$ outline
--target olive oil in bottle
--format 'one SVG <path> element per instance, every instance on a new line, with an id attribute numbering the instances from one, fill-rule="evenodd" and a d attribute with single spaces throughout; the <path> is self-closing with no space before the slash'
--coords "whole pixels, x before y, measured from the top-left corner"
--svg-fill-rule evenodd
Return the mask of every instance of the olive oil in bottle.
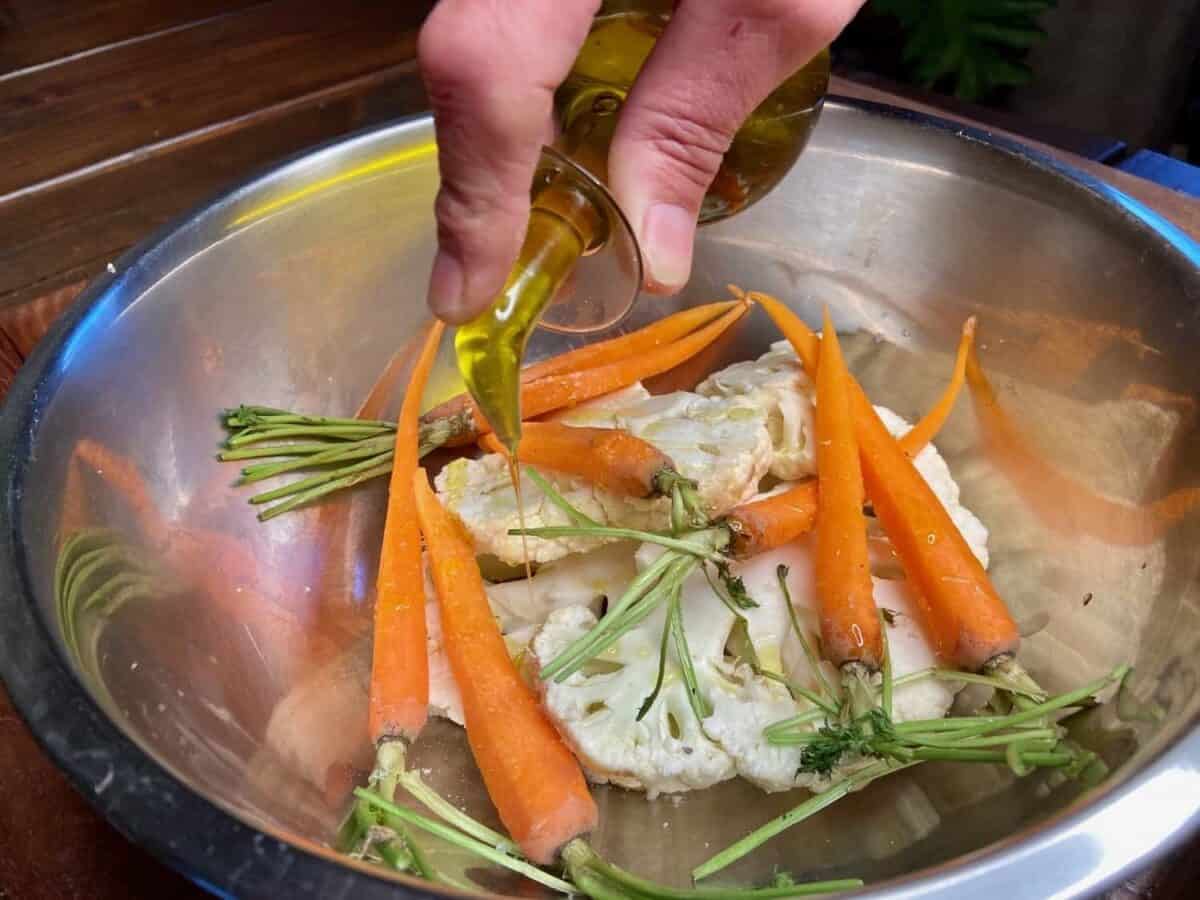
<path id="1" fill-rule="evenodd" d="M 456 347 L 459 368 L 470 393 L 509 454 L 515 489 L 519 489 L 515 457 L 521 429 L 520 367 L 529 336 L 583 255 L 602 249 L 613 234 L 628 227 L 603 189 L 609 148 L 621 108 L 638 73 L 668 22 L 672 4 L 658 0 L 604 2 L 569 76 L 555 95 L 555 109 L 561 132 L 555 148 L 585 174 L 564 167 L 540 173 L 533 190 L 529 224 L 520 254 L 499 297 L 486 312 L 457 330 Z M 823 51 L 769 95 L 736 134 L 701 208 L 700 224 L 730 217 L 760 199 L 782 179 L 803 150 L 818 117 L 829 79 L 829 51 Z"/>
<path id="2" fill-rule="evenodd" d="M 622 105 L 638 74 L 668 22 L 670 3 L 604 3 L 566 80 L 556 93 L 556 111 L 563 135 L 559 147 L 604 181 L 606 156 L 616 117 L 600 112 Z M 830 77 L 830 55 L 825 49 L 771 93 L 751 114 L 736 134 L 702 205 L 699 218 L 701 225 L 729 217 L 763 197 L 786 175 L 801 153 L 818 118 Z"/>

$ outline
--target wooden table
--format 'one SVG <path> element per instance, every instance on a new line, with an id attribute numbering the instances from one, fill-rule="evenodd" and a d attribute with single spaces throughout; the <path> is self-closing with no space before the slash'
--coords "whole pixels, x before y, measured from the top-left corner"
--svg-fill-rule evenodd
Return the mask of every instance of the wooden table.
<path id="1" fill-rule="evenodd" d="M 46 329 L 108 261 L 174 216 L 263 166 L 320 141 L 423 108 L 424 97 L 413 61 L 416 30 L 431 2 L 383 4 L 349 0 L 334 4 L 304 0 L 115 0 L 66 2 L 0 0 L 0 189 L 0 393 Z M 93 813 L 41 751 L 0 690 L 0 900 L 99 900 L 206 896 L 133 846 Z M 1068 156 L 1069 160 L 1145 202 L 1200 238 L 1200 202 L 1099 164 Z M 1111 894 L 1115 898 L 1184 898 L 1200 872 L 1184 852 Z M 942 110 L 874 88 L 838 80 L 833 92 L 945 114 Z"/>

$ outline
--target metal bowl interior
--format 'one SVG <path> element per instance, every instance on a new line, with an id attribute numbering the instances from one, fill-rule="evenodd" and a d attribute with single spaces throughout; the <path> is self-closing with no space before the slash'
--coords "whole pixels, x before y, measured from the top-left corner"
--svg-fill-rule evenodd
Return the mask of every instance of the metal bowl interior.
<path id="1" fill-rule="evenodd" d="M 195 213 L 125 260 L 93 290 L 30 363 L 4 415 L 9 497 L 4 543 L 4 673 L 13 696 L 50 752 L 112 821 L 206 884 L 241 895 L 395 894 L 396 882 L 327 851 L 352 786 L 372 762 L 364 725 L 370 613 L 383 489 L 378 481 L 342 500 L 260 524 L 214 453 L 222 438 L 217 411 L 242 401 L 347 416 L 423 322 L 436 172 L 430 122 L 419 118 L 306 155 Z M 1171 227 L 1117 194 L 987 137 L 864 104 L 831 101 L 805 156 L 781 186 L 749 212 L 702 232 L 693 282 L 680 299 L 643 299 L 622 329 L 635 327 L 683 304 L 722 295 L 727 281 L 778 294 L 813 322 L 829 303 L 856 372 L 873 398 L 911 419 L 928 406 L 946 382 L 958 325 L 976 314 L 984 364 L 1007 408 L 1049 465 L 1078 481 L 1079 492 L 1046 482 L 1044 496 L 1001 464 L 964 397 L 939 442 L 969 505 L 990 528 L 993 578 L 1022 621 L 1046 626 L 1024 643 L 1023 662 L 1050 689 L 1078 684 L 1123 661 L 1137 665 L 1139 692 L 1168 711 L 1160 723 L 1120 723 L 1108 712 L 1080 717 L 1074 732 L 1114 767 L 1109 782 L 1088 794 L 1037 776 L 1018 781 L 1000 768 L 927 765 L 874 786 L 775 840 L 727 875 L 739 881 L 761 879 L 779 867 L 806 877 L 864 876 L 880 895 L 1064 896 L 1085 894 L 1139 864 L 1196 825 L 1200 792 L 1198 515 L 1132 542 L 1103 526 L 1122 514 L 1104 499 L 1137 505 L 1197 481 L 1200 313 L 1200 252 Z M 598 849 L 648 877 L 681 883 L 693 864 L 799 800 L 731 783 L 674 800 L 599 788 Z M 56 556 L 63 537 L 95 525 L 113 529 L 168 571 L 171 588 L 114 607 L 102 629 L 94 610 L 68 632 L 85 648 L 83 662 L 69 654 L 53 591 Z M 488 821 L 492 816 L 458 729 L 433 726 L 414 757 L 441 790 Z M 759 312 L 700 364 L 706 370 L 760 353 L 776 336 Z M 429 397 L 459 389 L 449 356 L 440 359 Z M 543 332 L 530 351 L 537 357 L 562 349 L 569 339 Z M 482 888 L 513 893 L 515 884 L 488 874 Z M 695 367 L 659 387 L 695 383 Z"/>

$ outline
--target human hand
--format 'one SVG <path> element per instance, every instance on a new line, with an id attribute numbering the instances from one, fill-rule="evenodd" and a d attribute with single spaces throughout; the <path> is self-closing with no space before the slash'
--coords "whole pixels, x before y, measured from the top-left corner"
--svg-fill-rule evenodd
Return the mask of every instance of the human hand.
<path id="1" fill-rule="evenodd" d="M 569 72 L 601 3 L 597 0 L 440 0 L 422 29 L 417 52 L 435 118 L 442 181 L 436 204 L 438 249 L 429 284 L 429 304 L 435 315 L 459 325 L 482 312 L 501 290 L 523 241 L 529 212 L 529 189 L 542 146 L 553 140 L 553 94 Z M 701 203 L 736 130 L 772 90 L 834 40 L 865 0 L 679 0 L 668 26 L 644 66 L 622 110 L 610 152 L 609 185 L 635 231 L 646 260 L 646 288 L 663 294 L 680 290 L 690 274 L 694 234 Z"/>

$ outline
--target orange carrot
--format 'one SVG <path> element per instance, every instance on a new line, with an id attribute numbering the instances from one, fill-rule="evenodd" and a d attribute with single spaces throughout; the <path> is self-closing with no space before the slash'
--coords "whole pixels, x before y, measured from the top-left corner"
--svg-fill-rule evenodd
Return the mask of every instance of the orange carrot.
<path id="1" fill-rule="evenodd" d="M 654 352 L 660 348 L 682 338 L 733 308 L 738 301 L 723 301 L 688 308 L 659 320 L 633 332 L 614 338 L 586 345 L 529 365 L 521 370 L 521 383 L 525 384 L 544 378 L 587 369 Z M 473 406 L 469 396 L 464 393 L 449 399 L 427 413 L 425 421 L 463 414 Z"/>
<path id="2" fill-rule="evenodd" d="M 1017 627 L 985 571 L 946 511 L 895 439 L 890 435 L 859 385 L 850 378 L 850 396 L 866 491 L 909 579 L 914 583 L 923 626 L 942 659 L 973 671 L 1016 651 L 1020 643 Z M 756 298 L 796 349 L 811 377 L 816 375 L 820 340 L 794 313 L 778 300 L 757 294 Z"/>
<path id="3" fill-rule="evenodd" d="M 985 442 L 997 465 L 1044 523 L 1053 530 L 1068 534 L 1087 534 L 1114 545 L 1140 546 L 1156 542 L 1177 522 L 1200 506 L 1200 487 L 1184 488 L 1147 505 L 1137 506 L 1103 497 L 1046 461 L 1002 408 L 976 357 L 972 352 L 966 370 L 974 406 Z"/>
<path id="4" fill-rule="evenodd" d="M 517 454 L 521 462 L 585 478 L 590 483 L 623 496 L 646 498 L 662 495 L 660 475 L 675 472 L 671 459 L 651 444 L 627 432 L 618 429 L 571 426 L 555 422 L 528 422 L 522 424 L 522 435 Z M 504 454 L 508 452 L 493 434 L 486 434 L 480 438 L 480 445 L 489 452 Z"/>
<path id="5" fill-rule="evenodd" d="M 977 670 L 1007 654 L 1014 654 L 1020 645 L 1017 626 L 982 566 L 943 506 L 880 419 L 859 388 L 855 411 L 867 493 L 904 569 L 916 587 L 917 601 L 926 629 L 941 657 L 970 670 Z"/>
<path id="6" fill-rule="evenodd" d="M 937 402 L 916 425 L 899 440 L 910 457 L 915 457 L 936 435 L 950 415 L 964 384 L 967 363 L 973 344 L 977 320 L 972 315 L 963 325 L 951 381 Z"/>
<path id="7" fill-rule="evenodd" d="M 148 486 L 137 466 L 131 459 L 116 452 L 104 444 L 89 438 L 82 438 L 72 450 L 72 460 L 77 461 L 84 471 L 93 474 L 112 488 L 120 499 L 124 501 L 133 517 L 133 522 L 144 539 L 151 542 L 161 541 L 168 524 L 151 494 Z"/>
<path id="8" fill-rule="evenodd" d="M 385 367 L 372 386 L 355 414 L 354 418 L 376 420 L 382 418 L 397 386 L 407 377 L 411 379 L 423 342 L 418 340 L 419 335 L 414 335 L 392 355 Z"/>
<path id="9" fill-rule="evenodd" d="M 353 587 L 356 562 L 354 555 L 355 542 L 350 535 L 354 518 L 364 512 L 364 507 L 347 497 L 340 503 L 325 503 L 318 508 L 312 533 L 319 536 L 321 559 L 319 579 L 312 598 L 315 610 L 315 634 L 320 635 L 331 630 L 340 630 L 347 608 L 353 606 L 356 599 Z M 357 419 L 377 420 L 383 417 L 394 396 L 398 385 L 411 378 L 428 332 L 414 334 L 397 349 L 369 390 L 353 416 Z"/>
<path id="10" fill-rule="evenodd" d="M 673 368 L 703 350 L 744 315 L 751 305 L 745 301 L 732 301 L 733 305 L 711 322 L 680 339 L 628 358 L 590 368 L 543 377 L 523 385 L 521 393 L 522 413 L 527 419 L 566 408 L 614 391 Z M 476 441 L 481 434 L 492 430 L 483 417 L 471 403 L 450 424 L 451 438 L 445 442 L 447 446 L 458 446 Z M 422 418 L 425 423 L 432 423 L 438 419 L 431 413 Z"/>
<path id="11" fill-rule="evenodd" d="M 420 535 L 412 486 L 413 473 L 420 473 L 418 444 L 419 412 L 426 382 L 435 359 L 444 327 L 438 320 L 428 333 L 405 396 L 396 432 L 395 451 L 378 576 L 374 620 L 373 657 L 369 701 L 370 736 L 374 742 L 393 737 L 415 739 L 427 719 L 429 691 L 424 585 Z"/>
<path id="12" fill-rule="evenodd" d="M 724 521 L 732 532 L 731 552 L 736 558 L 744 559 L 781 546 L 811 530 L 816 521 L 818 497 L 816 480 L 802 482 L 774 495 L 742 504 L 727 514 Z M 900 445 L 910 457 L 915 457 L 933 438 L 947 419 L 962 388 L 967 361 L 974 337 L 975 321 L 973 317 L 964 324 L 953 375 L 950 383 L 937 402 L 915 426 L 899 439 Z M 802 335 L 798 338 L 807 345 L 807 338 Z M 814 361 L 818 355 L 815 348 L 813 352 Z M 757 293 L 755 299 L 765 296 Z"/>
<path id="13" fill-rule="evenodd" d="M 488 602 L 472 545 L 460 522 L 445 510 L 431 490 L 424 472 L 418 469 L 412 480 L 420 526 L 429 552 L 434 583 L 437 589 L 446 650 L 462 699 L 468 741 L 491 798 L 506 829 L 529 859 L 542 864 L 550 864 L 568 841 L 596 827 L 598 813 L 579 764 L 544 713 L 531 689 L 522 681 L 504 643 Z"/>
<path id="14" fill-rule="evenodd" d="M 816 521 L 818 508 L 818 482 L 814 479 L 802 482 L 786 490 L 762 499 L 745 503 L 732 510 L 723 520 L 731 533 L 730 553 L 736 558 L 745 559 L 781 546 L 811 530 Z"/>
<path id="15" fill-rule="evenodd" d="M 673 368 L 704 349 L 741 318 L 751 306 L 750 302 L 736 301 L 732 307 L 708 324 L 680 339 L 653 351 L 597 367 L 540 379 L 525 386 L 522 398 L 524 413 L 531 418 L 556 410 L 572 407 L 582 402 L 614 391 Z"/>
<path id="16" fill-rule="evenodd" d="M 864 490 L 854 423 L 851 416 L 850 379 L 830 317 L 826 309 L 820 366 L 816 378 L 815 430 L 819 497 L 816 526 L 816 585 L 824 656 L 837 666 L 859 661 L 872 669 L 878 668 L 883 658 L 882 640 L 869 565 L 866 519 L 863 513 Z"/>

